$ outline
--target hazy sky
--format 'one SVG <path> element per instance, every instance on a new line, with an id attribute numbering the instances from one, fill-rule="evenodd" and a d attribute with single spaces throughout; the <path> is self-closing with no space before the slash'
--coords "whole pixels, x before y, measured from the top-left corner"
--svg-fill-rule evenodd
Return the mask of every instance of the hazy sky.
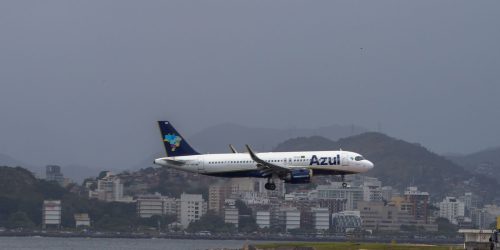
<path id="1" fill-rule="evenodd" d="M 500 1 L 258 1 L 102 1 L 14 1 L 1 0 L 0 5 L 0 151 L 32 164 L 44 165 L 48 163 L 68 164 L 72 163 L 103 167 L 128 167 L 162 150 L 155 121 L 168 118 L 186 135 L 192 134 L 206 127 L 225 122 L 262 127 L 316 127 L 334 124 L 356 124 L 376 131 L 379 123 L 383 133 L 424 145 L 437 152 L 469 152 L 500 144 Z"/>

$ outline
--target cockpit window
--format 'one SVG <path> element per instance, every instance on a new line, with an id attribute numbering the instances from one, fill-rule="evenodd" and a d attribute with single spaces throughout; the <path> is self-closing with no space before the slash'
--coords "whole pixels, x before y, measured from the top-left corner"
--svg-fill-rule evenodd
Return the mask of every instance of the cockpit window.
<path id="1" fill-rule="evenodd" d="M 361 156 L 356 156 L 355 159 L 356 161 L 360 161 L 365 159 Z"/>

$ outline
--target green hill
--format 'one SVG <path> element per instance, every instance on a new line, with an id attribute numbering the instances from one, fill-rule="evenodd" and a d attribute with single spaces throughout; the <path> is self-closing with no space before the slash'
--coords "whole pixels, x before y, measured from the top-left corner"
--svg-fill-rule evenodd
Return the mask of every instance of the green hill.
<path id="1" fill-rule="evenodd" d="M 500 187 L 494 179 L 481 175 L 471 173 L 453 162 L 428 150 L 420 145 L 393 138 L 380 133 L 370 132 L 334 141 L 319 137 L 304 137 L 288 140 L 278 145 L 274 151 L 330 150 L 336 150 L 341 149 L 361 153 L 375 164 L 375 168 L 369 171 L 366 175 L 379 178 L 385 184 L 402 190 L 410 185 L 415 185 L 424 191 L 428 191 L 434 200 L 438 200 L 447 195 L 461 196 L 465 192 L 473 192 L 483 197 L 487 201 L 494 200 L 494 193 L 488 190 L 494 190 Z"/>

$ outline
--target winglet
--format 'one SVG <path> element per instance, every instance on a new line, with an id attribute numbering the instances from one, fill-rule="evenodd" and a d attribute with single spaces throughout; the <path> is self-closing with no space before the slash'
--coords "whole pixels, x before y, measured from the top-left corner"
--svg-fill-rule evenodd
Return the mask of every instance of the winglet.
<path id="1" fill-rule="evenodd" d="M 250 149 L 249 145 L 246 144 L 245 147 L 246 145 L 247 150 L 251 157 L 254 161 L 258 162 L 258 160 L 260 160 L 255 154 L 251 148 Z"/>
<path id="2" fill-rule="evenodd" d="M 234 153 L 238 153 L 236 149 L 234 148 L 232 144 L 229 144 L 229 147 L 233 154 Z"/>

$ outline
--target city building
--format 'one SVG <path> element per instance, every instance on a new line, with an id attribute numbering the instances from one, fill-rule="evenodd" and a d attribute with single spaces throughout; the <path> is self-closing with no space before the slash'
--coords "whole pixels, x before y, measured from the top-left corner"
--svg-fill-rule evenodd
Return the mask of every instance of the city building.
<path id="1" fill-rule="evenodd" d="M 454 224 L 458 224 L 460 220 L 464 218 L 465 212 L 465 203 L 459 200 L 454 197 L 445 197 L 443 201 L 438 204 L 439 206 L 439 217 L 447 218 L 450 222 Z"/>
<path id="2" fill-rule="evenodd" d="M 74 214 L 75 226 L 76 227 L 90 227 L 90 219 L 88 214 L 86 213 L 76 213 L 78 214 Z"/>
<path id="3" fill-rule="evenodd" d="M 362 201 L 364 197 L 364 191 L 361 187 L 357 187 L 349 186 L 347 188 L 343 188 L 341 182 L 335 182 L 328 185 L 318 185 L 316 189 L 316 198 L 319 200 L 334 200 L 341 201 L 343 205 L 342 209 L 338 209 L 338 211 L 349 210 L 357 210 L 357 201 Z"/>
<path id="4" fill-rule="evenodd" d="M 360 229 L 362 225 L 362 219 L 361 221 L 360 211 L 344 211 L 332 214 L 332 229 L 336 232 L 340 233 L 344 233 L 349 231 L 353 231 L 357 229 Z"/>
<path id="5" fill-rule="evenodd" d="M 178 216 L 180 212 L 179 211 L 180 208 L 179 203 L 180 203 L 179 199 L 169 197 L 165 197 L 165 196 L 161 199 L 163 199 L 163 210 L 164 208 L 163 214 L 168 215 L 176 215 Z"/>
<path id="6" fill-rule="evenodd" d="M 270 228 L 270 221 L 271 216 L 269 211 L 257 211 L 256 214 L 256 222 L 259 228 Z"/>
<path id="7" fill-rule="evenodd" d="M 384 202 L 372 202 L 360 201 L 358 205 L 363 225 L 363 229 L 367 230 L 384 231 L 390 231 L 394 232 L 399 231 L 405 226 L 409 228 L 414 226 L 415 230 L 437 231 L 437 224 L 426 223 L 422 220 L 415 220 L 413 215 L 411 213 L 411 205 L 406 202 L 391 202 L 387 204 Z"/>
<path id="8" fill-rule="evenodd" d="M 288 231 L 292 229 L 296 229 L 300 228 L 300 224 L 301 220 L 300 217 L 300 213 L 301 212 L 296 209 L 292 208 L 285 208 L 287 209 L 282 209 L 279 213 L 279 222 L 280 228 L 284 229 L 284 231 Z"/>
<path id="9" fill-rule="evenodd" d="M 187 228 L 191 222 L 199 220 L 207 211 L 207 204 L 203 199 L 201 194 L 190 194 L 182 193 L 180 199 L 180 222 L 183 228 Z"/>
<path id="10" fill-rule="evenodd" d="M 235 201 L 233 200 L 227 200 L 225 201 L 224 214 L 224 219 L 225 223 L 230 223 L 234 225 L 237 229 L 239 225 L 239 212 L 238 208 L 235 207 Z"/>
<path id="11" fill-rule="evenodd" d="M 164 202 L 161 195 L 157 194 L 154 195 L 142 195 L 136 198 L 136 202 L 137 210 L 139 217 L 144 218 L 149 218 L 155 215 L 163 216 L 164 212 Z"/>
<path id="12" fill-rule="evenodd" d="M 326 208 L 312 208 L 311 211 L 312 215 L 313 227 L 314 229 L 319 231 L 324 230 L 328 230 L 330 226 L 330 214 L 328 209 Z"/>
<path id="13" fill-rule="evenodd" d="M 462 196 L 458 199 L 464 202 L 465 212 L 465 216 L 472 216 L 471 214 L 471 210 L 480 207 L 480 200 L 478 196 L 470 192 L 467 192 Z"/>
<path id="14" fill-rule="evenodd" d="M 427 223 L 431 222 L 429 221 L 430 213 L 428 208 L 429 206 L 429 193 L 427 192 L 423 192 L 419 191 L 417 187 L 409 187 L 405 190 L 404 194 L 406 201 L 410 202 L 412 204 L 410 213 L 412 214 L 415 220 L 422 220 L 426 223 Z"/>
<path id="15" fill-rule="evenodd" d="M 371 177 L 367 177 L 365 176 L 361 185 L 361 186 L 363 190 L 363 200 L 366 201 L 380 201 L 382 200 L 382 196 L 381 181 L 380 181 L 376 178 Z"/>
<path id="16" fill-rule="evenodd" d="M 382 187 L 381 188 L 381 192 L 382 200 L 385 201 L 391 201 L 393 196 L 397 196 L 397 191 L 395 190 L 390 186 L 384 186 Z"/>
<path id="17" fill-rule="evenodd" d="M 97 188 L 94 190 L 89 190 L 89 198 L 96 198 L 103 201 L 112 202 L 114 201 L 119 202 L 133 202 L 133 199 L 130 197 L 123 197 L 123 185 L 120 178 L 112 173 L 108 171 L 105 176 L 97 180 Z"/>
<path id="18" fill-rule="evenodd" d="M 47 165 L 46 168 L 46 180 L 49 181 L 54 181 L 58 183 L 59 185 L 63 186 L 64 184 L 64 177 L 61 171 L 61 167 L 57 165 Z"/>
<path id="19" fill-rule="evenodd" d="M 464 234 L 464 249 L 468 250 L 485 249 L 490 249 L 490 238 L 495 230 L 488 229 L 484 230 L 472 229 L 459 229 L 459 233 Z"/>
<path id="20" fill-rule="evenodd" d="M 59 229 L 61 222 L 61 201 L 59 200 L 44 200 L 43 204 L 42 215 L 42 227 L 45 228 L 50 225 L 55 226 Z"/>
<path id="21" fill-rule="evenodd" d="M 224 203 L 225 199 L 229 197 L 231 193 L 231 189 L 229 184 L 224 183 L 216 183 L 218 184 L 213 184 L 209 186 L 208 205 L 208 209 L 212 211 L 216 214 L 221 216 L 224 209 Z"/>
<path id="22" fill-rule="evenodd" d="M 482 208 L 471 208 L 470 213 L 471 222 L 475 229 L 488 229 L 489 225 L 493 220 L 492 216 L 489 215 L 486 209 Z"/>

